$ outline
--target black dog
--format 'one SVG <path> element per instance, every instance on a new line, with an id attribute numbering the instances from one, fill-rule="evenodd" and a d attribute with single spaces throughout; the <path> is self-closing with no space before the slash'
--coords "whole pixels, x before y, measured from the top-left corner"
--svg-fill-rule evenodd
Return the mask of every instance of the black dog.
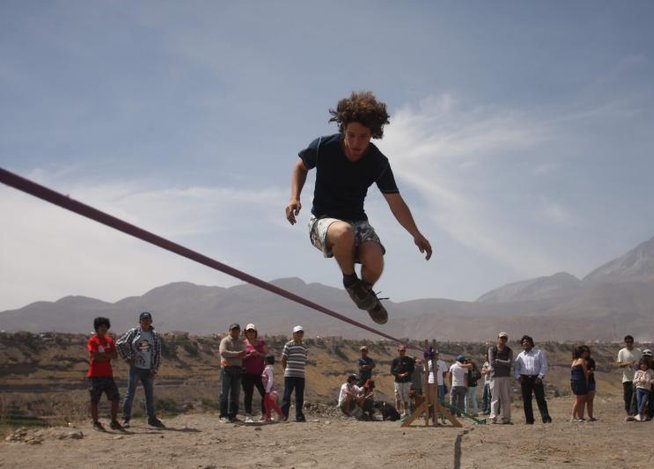
<path id="1" fill-rule="evenodd" d="M 382 415 L 382 418 L 385 422 L 386 420 L 395 421 L 400 420 L 401 416 L 393 405 L 384 401 L 375 401 L 374 408 L 378 409 Z"/>

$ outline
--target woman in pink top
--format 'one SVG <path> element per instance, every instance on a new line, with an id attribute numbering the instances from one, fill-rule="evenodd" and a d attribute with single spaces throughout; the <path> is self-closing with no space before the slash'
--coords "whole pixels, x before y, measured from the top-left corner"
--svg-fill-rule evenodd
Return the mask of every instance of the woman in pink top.
<path id="1" fill-rule="evenodd" d="M 244 333 L 245 339 L 244 341 L 246 354 L 243 360 L 244 373 L 241 380 L 244 393 L 244 405 L 246 414 L 245 423 L 254 423 L 252 415 L 252 405 L 254 389 L 256 387 L 261 397 L 261 412 L 262 418 L 265 413 L 264 399 L 265 397 L 265 389 L 261 379 L 261 375 L 265 367 L 264 360 L 267 350 L 265 342 L 258 339 L 258 333 L 255 325 L 251 323 L 245 327 Z"/>

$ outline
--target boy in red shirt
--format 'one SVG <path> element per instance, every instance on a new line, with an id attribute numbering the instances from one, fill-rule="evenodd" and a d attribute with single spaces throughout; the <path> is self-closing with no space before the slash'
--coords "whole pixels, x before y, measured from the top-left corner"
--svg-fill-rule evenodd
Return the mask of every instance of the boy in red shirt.
<path id="1" fill-rule="evenodd" d="M 104 432 L 104 428 L 98 419 L 98 404 L 104 392 L 111 403 L 111 418 L 110 429 L 123 431 L 123 428 L 117 420 L 117 415 L 119 403 L 119 393 L 113 378 L 111 360 L 117 357 L 116 347 L 114 341 L 107 333 L 111 326 L 108 318 L 98 317 L 93 320 L 96 333 L 88 341 L 87 346 L 90 356 L 90 364 L 88 374 L 89 387 L 91 404 L 91 413 L 93 421 L 93 429 Z"/>

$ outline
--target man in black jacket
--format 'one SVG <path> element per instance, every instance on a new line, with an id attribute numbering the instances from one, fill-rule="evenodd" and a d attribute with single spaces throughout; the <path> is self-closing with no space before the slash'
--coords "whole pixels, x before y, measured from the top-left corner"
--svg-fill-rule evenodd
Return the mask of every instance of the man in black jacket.
<path id="1" fill-rule="evenodd" d="M 398 348 L 399 356 L 393 359 L 391 366 L 391 373 L 394 377 L 394 391 L 397 410 L 404 416 L 408 415 L 409 411 L 409 394 L 411 386 L 411 377 L 415 367 L 414 359 L 406 355 L 406 347 L 402 343 Z"/>

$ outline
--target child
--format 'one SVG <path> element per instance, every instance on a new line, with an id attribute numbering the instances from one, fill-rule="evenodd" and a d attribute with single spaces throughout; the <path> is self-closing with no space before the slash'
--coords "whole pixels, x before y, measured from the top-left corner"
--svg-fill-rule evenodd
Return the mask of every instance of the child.
<path id="1" fill-rule="evenodd" d="M 273 410 L 277 413 L 279 420 L 283 420 L 284 415 L 277 403 L 278 393 L 274 378 L 274 364 L 275 360 L 273 355 L 268 355 L 264 358 L 265 366 L 261 376 L 265 391 L 264 403 L 265 407 L 265 413 L 264 420 L 267 424 L 271 422 L 271 411 Z"/>
<path id="2" fill-rule="evenodd" d="M 646 358 L 641 358 L 639 362 L 639 370 L 636 371 L 634 375 L 634 384 L 636 385 L 637 397 L 638 415 L 634 418 L 638 421 L 645 421 L 646 419 L 645 413 L 647 409 L 648 401 L 650 397 L 652 385 L 654 382 L 654 370 L 650 369 L 649 362 Z"/>
<path id="3" fill-rule="evenodd" d="M 117 416 L 119 401 L 119 393 L 113 378 L 111 360 L 117 357 L 117 351 L 114 341 L 107 333 L 111 326 L 108 318 L 98 317 L 93 320 L 96 333 L 88 340 L 87 346 L 90 356 L 90 364 L 88 374 L 91 408 L 91 413 L 93 421 L 93 429 L 99 431 L 105 431 L 98 419 L 98 404 L 104 392 L 111 403 L 111 418 L 110 429 L 122 431 L 124 429 L 117 420 Z"/>

